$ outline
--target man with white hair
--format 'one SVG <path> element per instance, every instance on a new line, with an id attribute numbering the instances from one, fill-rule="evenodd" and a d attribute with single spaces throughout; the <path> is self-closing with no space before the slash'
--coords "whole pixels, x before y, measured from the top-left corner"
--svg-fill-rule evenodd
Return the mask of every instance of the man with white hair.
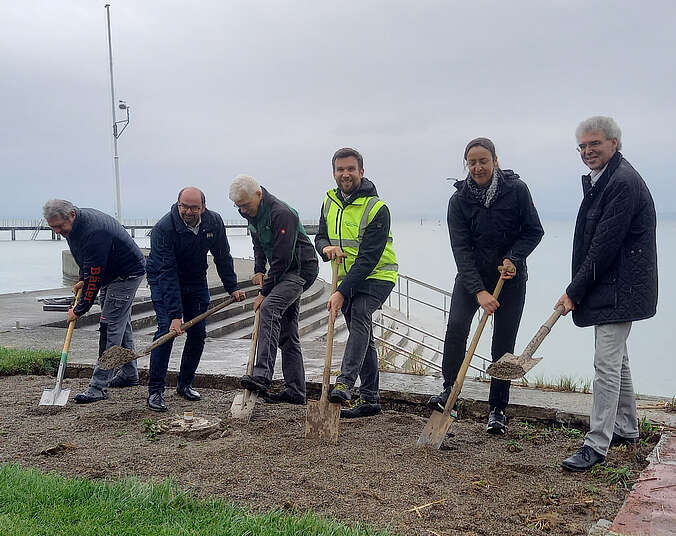
<path id="1" fill-rule="evenodd" d="M 562 462 L 563 468 L 577 472 L 589 470 L 596 464 L 604 462 L 609 448 L 615 445 L 636 445 L 639 434 L 635 397 L 629 365 L 627 342 L 633 321 L 651 318 L 656 312 L 658 291 L 656 233 L 656 215 L 653 200 L 644 180 L 621 154 L 621 130 L 613 118 L 598 116 L 582 121 L 576 131 L 578 147 L 582 160 L 592 172 L 582 177 L 583 197 L 577 218 L 573 242 L 572 265 L 572 280 L 555 306 L 563 305 L 565 314 L 572 310 L 574 323 L 579 327 L 594 326 L 595 340 L 593 397 L 590 429 L 580 450 Z"/>
<path id="2" fill-rule="evenodd" d="M 301 294 L 312 285 L 318 275 L 318 261 L 312 244 L 299 218 L 297 211 L 262 188 L 254 177 L 239 174 L 231 183 L 229 196 L 241 214 L 247 221 L 253 244 L 255 263 L 253 282 L 262 288 L 254 303 L 254 311 L 260 310 L 260 324 L 257 354 L 253 374 L 243 376 L 241 382 L 243 387 L 261 393 L 268 402 L 283 402 L 295 404 L 304 404 L 306 400 L 305 375 L 298 328 Z M 273 375 L 278 346 L 282 353 L 282 370 L 286 389 L 274 394 L 268 393 Z"/>
<path id="3" fill-rule="evenodd" d="M 134 350 L 130 318 L 132 302 L 144 275 L 144 258 L 142 252 L 121 224 L 110 216 L 92 208 L 78 208 L 67 200 L 52 199 L 43 206 L 43 216 L 53 231 L 66 238 L 71 252 L 79 268 L 79 279 L 72 289 L 76 293 L 82 287 L 82 293 L 78 303 L 68 310 L 68 320 L 72 321 L 85 314 L 92 306 L 98 293 L 101 310 L 99 328 L 99 358 L 105 350 L 114 346 L 120 346 Z M 91 403 L 108 398 L 108 388 L 133 386 L 139 384 L 136 359 L 123 365 L 115 376 L 113 369 L 101 369 L 96 365 L 88 389 L 74 397 L 75 403 Z"/>

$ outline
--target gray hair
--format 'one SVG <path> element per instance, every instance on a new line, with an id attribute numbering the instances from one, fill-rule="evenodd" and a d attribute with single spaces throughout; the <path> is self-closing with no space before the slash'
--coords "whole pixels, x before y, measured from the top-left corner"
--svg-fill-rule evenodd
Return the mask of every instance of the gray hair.
<path id="1" fill-rule="evenodd" d="M 621 137 L 622 133 L 620 127 L 613 118 L 604 116 L 594 116 L 582 121 L 578 126 L 576 130 L 576 138 L 579 144 L 581 135 L 586 132 L 597 130 L 602 130 L 607 140 L 616 139 L 618 140 L 617 151 L 622 149 Z"/>
<path id="2" fill-rule="evenodd" d="M 254 196 L 261 188 L 257 180 L 252 176 L 240 174 L 235 177 L 231 184 L 229 192 L 229 197 L 233 202 L 237 202 L 246 197 L 247 198 Z"/>
<path id="3" fill-rule="evenodd" d="M 53 199 L 48 201 L 47 201 L 43 207 L 43 216 L 45 220 L 50 220 L 56 217 L 60 217 L 62 219 L 67 219 L 71 212 L 75 211 L 76 207 L 69 201 L 60 199 Z"/>

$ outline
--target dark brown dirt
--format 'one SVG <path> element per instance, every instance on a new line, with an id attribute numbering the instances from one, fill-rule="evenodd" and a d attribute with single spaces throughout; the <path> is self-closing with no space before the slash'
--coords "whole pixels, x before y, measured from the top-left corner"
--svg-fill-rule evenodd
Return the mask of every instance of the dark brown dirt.
<path id="1" fill-rule="evenodd" d="M 172 413 L 194 410 L 195 416 L 210 415 L 223 418 L 223 430 L 205 439 L 193 440 L 170 434 L 159 434 L 154 442 L 148 439 L 142 420 L 166 417 L 145 408 L 145 387 L 110 390 L 110 399 L 81 407 L 72 402 L 73 395 L 86 387 L 86 380 L 67 380 L 72 400 L 63 408 L 37 406 L 43 389 L 52 386 L 53 378 L 34 376 L 0 377 L 0 463 L 12 462 L 61 474 L 111 480 L 133 475 L 152 482 L 171 477 L 181 486 L 205 497 L 217 497 L 260 510 L 274 508 L 312 510 L 346 523 L 363 522 L 404 535 L 473 535 L 586 534 L 591 524 L 600 518 L 613 519 L 628 492 L 622 487 L 608 484 L 600 474 L 572 474 L 562 472 L 558 464 L 580 446 L 581 439 L 570 439 L 561 431 L 512 422 L 505 437 L 487 436 L 483 423 L 464 419 L 451 425 L 451 434 L 440 451 L 418 449 L 415 444 L 426 420 L 419 416 L 388 411 L 378 417 L 340 422 L 340 444 L 324 445 L 304 440 L 305 407 L 257 403 L 251 422 L 245 426 L 227 418 L 234 391 L 202 390 L 203 400 L 196 403 L 185 401 L 168 388 L 166 399 Z M 607 463 L 611 466 L 629 465 L 637 479 L 651 445 L 636 450 L 612 449 Z M 68 446 L 55 449 L 53 456 L 41 452 L 61 444 Z M 417 512 L 411 508 L 442 500 Z"/>

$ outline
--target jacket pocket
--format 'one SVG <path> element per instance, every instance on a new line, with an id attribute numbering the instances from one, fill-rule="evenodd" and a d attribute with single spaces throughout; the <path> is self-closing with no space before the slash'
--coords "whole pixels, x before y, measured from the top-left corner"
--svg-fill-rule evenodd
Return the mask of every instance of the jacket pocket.
<path id="1" fill-rule="evenodd" d="M 591 309 L 603 309 L 616 307 L 617 303 L 617 288 L 615 283 L 599 283 L 593 287 L 591 291 L 587 294 L 583 300 L 582 305 Z"/>

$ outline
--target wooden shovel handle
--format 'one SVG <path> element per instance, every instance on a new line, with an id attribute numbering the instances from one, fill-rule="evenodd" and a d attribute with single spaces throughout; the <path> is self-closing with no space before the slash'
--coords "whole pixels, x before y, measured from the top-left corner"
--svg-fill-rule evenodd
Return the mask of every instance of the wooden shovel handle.
<path id="1" fill-rule="evenodd" d="M 329 316 L 326 343 L 326 348 L 324 368 L 323 374 L 321 400 L 328 400 L 328 394 L 330 383 L 330 375 L 332 360 L 332 356 L 335 319 L 329 310 Z M 332 261 L 332 278 L 331 295 L 336 291 L 338 274 L 339 260 L 337 259 Z"/>
<path id="2" fill-rule="evenodd" d="M 184 331 L 190 328 L 202 320 L 233 303 L 236 301 L 234 297 L 230 297 L 220 304 L 195 317 L 187 322 L 184 323 L 180 326 L 182 331 Z M 178 334 L 174 331 L 169 330 L 169 332 L 156 340 L 149 346 L 145 348 L 145 350 L 138 356 L 146 355 L 156 348 L 175 338 Z"/>
<path id="3" fill-rule="evenodd" d="M 559 305 L 548 319 L 540 328 L 536 334 L 529 343 L 522 354 L 521 357 L 531 358 L 537 349 L 544 340 L 551 330 L 551 329 L 558 319 L 563 313 L 565 309 L 563 305 Z"/>
<path id="4" fill-rule="evenodd" d="M 461 391 L 467 371 L 469 368 L 471 361 L 488 318 L 490 315 L 484 311 L 471 343 L 467 350 L 466 354 L 453 386 L 450 394 L 444 408 L 444 415 L 449 415 Z M 497 300 L 504 284 L 505 280 L 500 278 L 497 283 L 494 291 L 492 295 Z M 505 269 L 501 266 L 497 269 L 501 272 Z"/>
<path id="5" fill-rule="evenodd" d="M 73 332 L 74 330 L 76 320 L 75 319 L 69 322 L 67 331 L 64 343 L 62 350 L 62 357 L 68 354 Z M 74 299 L 73 306 L 76 306 L 81 296 L 82 292 L 82 287 L 80 287 Z"/>

